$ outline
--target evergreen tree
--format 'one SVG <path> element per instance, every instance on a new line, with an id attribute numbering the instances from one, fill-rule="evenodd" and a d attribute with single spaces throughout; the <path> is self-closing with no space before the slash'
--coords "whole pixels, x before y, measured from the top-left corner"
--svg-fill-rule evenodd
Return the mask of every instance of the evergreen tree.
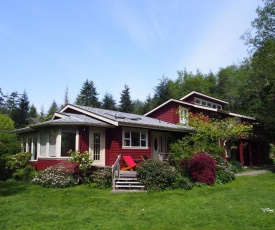
<path id="1" fill-rule="evenodd" d="M 134 100 L 133 103 L 133 113 L 136 114 L 143 115 L 144 113 L 144 109 L 145 103 L 138 99 L 136 100 Z"/>
<path id="2" fill-rule="evenodd" d="M 101 108 L 116 111 L 114 110 L 118 110 L 116 108 L 116 104 L 115 100 L 114 100 L 112 95 L 109 93 L 105 93 L 104 98 L 103 96 L 102 104 Z"/>
<path id="3" fill-rule="evenodd" d="M 76 103 L 77 105 L 88 106 L 99 108 L 100 107 L 100 103 L 97 96 L 98 96 L 98 94 L 94 85 L 93 81 L 88 81 L 88 78 L 84 83 L 81 90 L 79 95 L 78 95 L 76 99 Z"/>
<path id="4" fill-rule="evenodd" d="M 34 104 L 32 104 L 29 111 L 29 117 L 32 118 L 38 118 L 38 115 L 36 107 L 35 108 Z"/>
<path id="5" fill-rule="evenodd" d="M 126 84 L 124 87 L 124 90 L 122 90 L 120 100 L 120 111 L 123 112 L 132 113 L 133 111 L 133 105 L 130 95 L 130 89 Z"/>
<path id="6" fill-rule="evenodd" d="M 155 106 L 157 106 L 172 98 L 173 96 L 170 90 L 169 83 L 172 81 L 167 78 L 163 76 L 161 80 L 160 78 L 160 82 L 155 88 L 155 92 L 153 100 L 154 100 Z"/>
<path id="7" fill-rule="evenodd" d="M 64 106 L 68 104 L 69 104 L 68 90 L 68 85 L 66 88 L 64 99 Z"/>
<path id="8" fill-rule="evenodd" d="M 21 128 L 26 127 L 29 123 L 29 100 L 26 91 L 24 91 L 20 99 L 19 100 L 19 104 L 18 108 L 13 109 L 13 110 L 11 114 L 11 118 L 13 119 L 16 128 Z"/>
<path id="9" fill-rule="evenodd" d="M 58 111 L 59 108 L 58 107 L 57 103 L 54 101 L 56 100 L 54 100 L 51 105 L 48 111 L 46 118 L 46 120 L 50 120 L 54 114 L 54 113 Z"/>
<path id="10" fill-rule="evenodd" d="M 150 111 L 154 109 L 154 105 L 153 100 L 150 94 L 149 94 L 146 99 L 144 103 L 144 114 L 145 114 Z"/>

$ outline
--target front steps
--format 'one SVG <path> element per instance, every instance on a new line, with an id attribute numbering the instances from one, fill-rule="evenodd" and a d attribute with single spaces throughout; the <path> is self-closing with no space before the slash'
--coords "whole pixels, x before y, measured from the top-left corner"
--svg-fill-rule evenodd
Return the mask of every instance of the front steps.
<path id="1" fill-rule="evenodd" d="M 142 185 L 141 182 L 138 181 L 136 177 L 136 172 L 132 171 L 121 171 L 120 173 L 120 177 L 118 178 L 114 178 L 113 184 L 113 188 L 112 193 L 125 192 L 145 192 L 145 186 Z"/>

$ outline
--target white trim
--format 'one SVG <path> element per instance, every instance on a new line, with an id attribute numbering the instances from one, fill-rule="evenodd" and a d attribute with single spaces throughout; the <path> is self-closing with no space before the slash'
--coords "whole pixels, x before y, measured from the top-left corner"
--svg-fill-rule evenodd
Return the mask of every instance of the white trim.
<path id="1" fill-rule="evenodd" d="M 229 115 L 242 118 L 253 120 L 257 120 L 256 119 L 255 117 L 251 117 L 239 114 L 233 113 L 229 113 Z"/>
<path id="2" fill-rule="evenodd" d="M 144 129 L 130 128 L 122 128 L 122 149 L 148 149 L 148 129 Z M 124 145 L 124 141 L 125 131 L 129 131 L 130 133 L 133 132 L 139 132 L 140 136 L 142 131 L 144 133 L 146 134 L 146 139 L 141 139 L 141 135 L 139 141 L 140 141 L 140 145 L 138 146 L 126 146 Z M 141 140 L 145 140 L 146 142 L 146 146 L 141 146 Z M 131 143 L 131 139 L 132 141 L 131 137 L 131 133 L 130 136 L 130 145 Z"/>
<path id="3" fill-rule="evenodd" d="M 192 91 L 192 92 L 186 95 L 179 100 L 183 100 L 188 97 L 194 94 L 196 94 L 202 96 L 206 98 L 208 98 L 212 100 L 218 101 L 222 103 L 228 104 L 228 102 L 224 101 L 221 100 L 210 96 L 208 96 L 204 94 L 194 91 Z"/>
<path id="4" fill-rule="evenodd" d="M 55 112 L 54 115 L 53 115 L 51 120 L 52 120 L 56 117 L 61 118 L 65 118 L 69 116 L 67 115 L 61 114 L 57 112 Z"/>
<path id="5" fill-rule="evenodd" d="M 151 113 L 162 107 L 170 102 L 174 102 L 183 104 L 189 106 L 193 106 L 195 105 L 187 102 L 185 102 L 173 99 L 171 99 L 167 101 L 157 107 L 143 115 L 146 116 L 147 116 Z"/>
<path id="6" fill-rule="evenodd" d="M 85 110 L 74 106 L 72 105 L 67 105 L 61 110 L 60 111 L 61 113 L 65 111 L 65 110 L 69 108 L 82 113 L 94 118 L 95 118 L 102 121 L 113 125 L 118 126 L 118 122 L 101 116 Z"/>

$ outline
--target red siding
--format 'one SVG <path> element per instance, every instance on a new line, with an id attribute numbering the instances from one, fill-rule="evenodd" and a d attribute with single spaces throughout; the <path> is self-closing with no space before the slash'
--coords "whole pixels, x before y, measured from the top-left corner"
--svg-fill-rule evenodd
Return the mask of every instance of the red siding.
<path id="1" fill-rule="evenodd" d="M 179 123 L 179 116 L 178 111 L 179 105 L 175 103 L 171 102 L 172 103 L 169 103 L 160 108 L 148 115 L 150 117 L 164 121 L 169 122 L 175 124 Z"/>
<path id="2" fill-rule="evenodd" d="M 116 127 L 118 128 L 110 129 L 106 129 L 106 145 L 105 143 L 106 148 L 105 150 L 106 158 L 105 156 L 106 161 L 106 165 L 109 166 L 113 165 L 119 154 L 124 155 L 130 155 L 135 160 L 139 160 L 141 159 L 141 155 L 147 155 L 151 158 L 151 133 L 149 130 L 148 135 L 148 148 L 146 149 L 123 149 L 122 146 L 122 127 Z M 121 161 L 121 165 L 123 163 L 122 159 Z"/>
<path id="3" fill-rule="evenodd" d="M 72 170 L 73 170 L 73 166 L 72 163 L 68 162 L 67 159 L 38 159 L 38 161 L 31 161 L 30 164 L 35 167 L 36 170 L 39 171 L 46 169 L 48 167 L 52 166 L 56 164 L 63 163 L 65 165 L 70 165 Z"/>
<path id="4" fill-rule="evenodd" d="M 79 129 L 79 148 L 80 152 L 90 151 L 89 150 L 89 127 L 87 126 L 80 126 Z"/>

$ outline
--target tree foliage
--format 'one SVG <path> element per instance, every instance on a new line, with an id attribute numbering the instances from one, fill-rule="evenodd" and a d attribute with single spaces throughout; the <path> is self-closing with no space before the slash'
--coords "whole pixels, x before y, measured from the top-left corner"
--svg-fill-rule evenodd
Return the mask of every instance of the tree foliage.
<path id="1" fill-rule="evenodd" d="M 120 111 L 123 112 L 132 113 L 133 109 L 133 103 L 131 99 L 130 93 L 130 89 L 126 84 L 124 87 L 124 90 L 122 90 L 120 98 Z"/>
<path id="2" fill-rule="evenodd" d="M 88 78 L 83 84 L 82 89 L 81 87 L 80 93 L 77 97 L 76 99 L 76 103 L 77 105 L 88 106 L 99 108 L 100 107 L 100 103 L 98 99 L 98 94 L 94 85 L 93 81 L 88 81 Z"/>
<path id="3" fill-rule="evenodd" d="M 226 146 L 223 145 L 224 141 L 231 141 L 233 142 L 237 140 L 241 137 L 250 137 L 252 134 L 253 125 L 249 124 L 241 123 L 237 118 L 215 119 L 209 117 L 202 114 L 195 114 L 189 113 L 189 125 L 196 128 L 196 132 L 190 135 L 185 137 L 177 142 L 171 145 L 171 149 L 172 155 L 176 160 L 189 158 L 191 156 L 195 153 L 203 152 L 215 156 L 222 156 Z"/>
<path id="4" fill-rule="evenodd" d="M 105 93 L 103 97 L 102 102 L 101 108 L 111 110 L 115 110 L 113 111 L 117 110 L 116 106 L 116 102 L 113 97 L 113 95 L 109 93 Z"/>

